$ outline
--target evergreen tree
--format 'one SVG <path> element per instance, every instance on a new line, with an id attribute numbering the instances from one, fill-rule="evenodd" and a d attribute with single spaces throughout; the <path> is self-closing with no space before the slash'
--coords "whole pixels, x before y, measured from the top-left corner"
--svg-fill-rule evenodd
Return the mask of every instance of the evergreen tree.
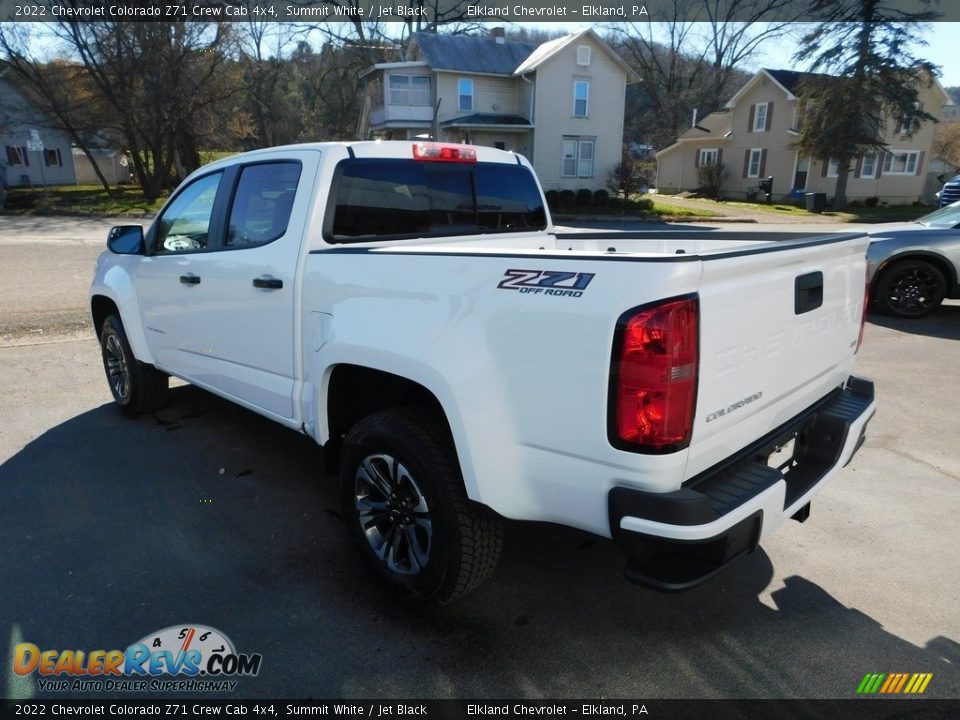
<path id="1" fill-rule="evenodd" d="M 809 76 L 800 84 L 799 97 L 802 115 L 796 147 L 808 157 L 836 161 L 838 174 L 834 200 L 836 209 L 845 209 L 847 179 L 855 159 L 864 153 L 885 150 L 885 132 L 896 125 L 909 135 L 923 122 L 936 120 L 918 102 L 918 88 L 932 83 L 937 71 L 935 66 L 913 54 L 911 48 L 926 45 L 921 36 L 924 23 L 938 17 L 932 9 L 936 0 L 917 0 L 918 11 L 908 12 L 899 8 L 897 0 L 814 0 L 813 13 L 824 20 L 803 37 L 795 59 L 817 73 Z"/>

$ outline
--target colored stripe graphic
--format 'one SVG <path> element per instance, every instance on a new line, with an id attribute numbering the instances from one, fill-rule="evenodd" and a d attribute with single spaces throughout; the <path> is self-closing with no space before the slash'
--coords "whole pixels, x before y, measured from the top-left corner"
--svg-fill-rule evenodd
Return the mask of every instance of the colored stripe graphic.
<path id="1" fill-rule="evenodd" d="M 933 673 L 866 673 L 857 688 L 856 693 L 865 695 L 872 694 L 921 694 L 925 692 L 926 688 L 933 676 Z"/>

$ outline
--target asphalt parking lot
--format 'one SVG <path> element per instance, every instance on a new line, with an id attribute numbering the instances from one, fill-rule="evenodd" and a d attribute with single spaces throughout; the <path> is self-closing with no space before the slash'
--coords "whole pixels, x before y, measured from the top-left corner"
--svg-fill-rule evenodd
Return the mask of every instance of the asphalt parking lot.
<path id="1" fill-rule="evenodd" d="M 0 226 L 0 330 L 0 438 L 0 651 L 7 660 L 19 641 L 45 648 L 122 648 L 156 630 L 184 622 L 208 625 L 226 632 L 239 650 L 264 655 L 260 675 L 242 680 L 232 697 L 561 698 L 850 698 L 867 672 L 933 672 L 926 697 L 960 698 L 960 554 L 956 526 L 960 502 L 960 421 L 954 384 L 960 361 L 960 302 L 951 301 L 925 320 L 907 322 L 871 317 L 856 372 L 876 380 L 879 409 L 860 454 L 815 500 L 807 523 L 790 523 L 716 579 L 681 595 L 663 595 L 626 583 L 620 553 L 607 541 L 552 525 L 511 523 L 502 565 L 491 582 L 438 615 L 417 614 L 394 603 L 366 572 L 346 537 L 320 450 L 305 438 L 188 385 L 175 388 L 169 408 L 131 421 L 111 406 L 95 339 L 66 318 L 83 318 L 82 294 L 98 243 L 49 234 L 38 225 L 35 240 L 20 229 L 14 242 Z M 0 671 L 0 697 L 37 697 L 36 680 L 14 676 L 6 659 Z M 8 280 L 27 277 L 16 290 Z"/>

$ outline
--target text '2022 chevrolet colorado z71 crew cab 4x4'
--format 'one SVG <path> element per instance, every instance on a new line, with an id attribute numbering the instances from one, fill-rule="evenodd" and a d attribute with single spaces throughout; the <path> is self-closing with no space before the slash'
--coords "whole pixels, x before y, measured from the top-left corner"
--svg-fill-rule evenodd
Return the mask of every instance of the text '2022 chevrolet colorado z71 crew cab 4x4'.
<path id="1" fill-rule="evenodd" d="M 421 142 L 357 142 L 291 146 L 251 152 L 207 165 L 190 176 L 172 196 L 146 233 L 138 226 L 114 227 L 91 287 L 91 310 L 112 395 L 121 407 L 136 414 L 162 406 L 172 374 L 316 439 L 338 471 L 343 513 L 363 555 L 388 583 L 417 599 L 440 604 L 468 592 L 491 574 L 501 551 L 503 518 L 560 523 L 613 539 L 626 553 L 628 578 L 665 590 L 692 586 L 756 545 L 787 518 L 806 519 L 812 496 L 857 452 L 874 409 L 872 382 L 850 375 L 863 328 L 867 237 L 859 235 L 726 236 L 710 232 L 556 233 L 531 166 L 522 156 L 490 148 Z"/>

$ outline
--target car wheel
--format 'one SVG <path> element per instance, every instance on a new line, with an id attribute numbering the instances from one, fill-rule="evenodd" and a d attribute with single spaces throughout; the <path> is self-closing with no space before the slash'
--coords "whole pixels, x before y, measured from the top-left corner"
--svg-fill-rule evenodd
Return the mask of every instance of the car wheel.
<path id="1" fill-rule="evenodd" d="M 890 315 L 907 318 L 916 318 L 924 316 L 941 304 L 946 292 L 946 280 L 942 272 L 932 264 L 921 260 L 905 260 L 895 264 L 884 272 L 877 286 L 876 301 L 880 310 Z"/>
<path id="2" fill-rule="evenodd" d="M 117 315 L 111 315 L 105 321 L 100 332 L 100 341 L 104 368 L 111 393 L 116 404 L 125 412 L 132 415 L 158 410 L 166 404 L 168 395 L 169 377 L 151 366 L 140 363 L 135 358 L 127 340 L 121 320 Z"/>
<path id="3" fill-rule="evenodd" d="M 372 569 L 392 588 L 413 601 L 431 605 L 443 605 L 472 591 L 492 574 L 500 555 L 503 541 L 503 520 L 489 509 L 468 501 L 447 429 L 429 413 L 419 408 L 401 408 L 378 412 L 357 423 L 344 439 L 340 468 L 341 503 L 348 529 Z"/>

